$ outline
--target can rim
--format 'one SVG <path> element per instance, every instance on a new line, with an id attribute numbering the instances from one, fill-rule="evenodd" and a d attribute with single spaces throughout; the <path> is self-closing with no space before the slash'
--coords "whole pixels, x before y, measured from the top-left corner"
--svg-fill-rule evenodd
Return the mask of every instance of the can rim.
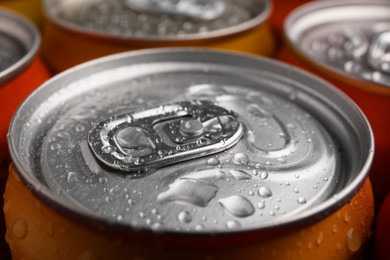
<path id="1" fill-rule="evenodd" d="M 305 3 L 291 12 L 287 17 L 284 23 L 283 30 L 284 38 L 289 47 L 295 52 L 297 57 L 308 64 L 315 67 L 315 70 L 321 72 L 321 74 L 330 74 L 330 77 L 347 84 L 354 88 L 357 88 L 366 91 L 384 95 L 390 95 L 390 86 L 385 85 L 378 82 L 373 82 L 364 78 L 358 78 L 347 73 L 344 73 L 334 67 L 311 57 L 304 52 L 292 38 L 291 33 L 291 28 L 294 22 L 298 20 L 302 17 L 312 12 L 331 7 L 338 7 L 356 4 L 369 5 L 385 5 L 390 6 L 388 1 L 380 0 L 369 1 L 369 2 L 362 0 L 346 0 L 342 1 L 332 0 L 327 1 L 320 1 Z M 353 84 L 350 84 L 352 80 Z"/>
<path id="2" fill-rule="evenodd" d="M 286 231 L 286 229 L 296 229 L 318 221 L 330 215 L 343 206 L 356 194 L 363 185 L 366 179 L 374 157 L 374 139 L 371 127 L 366 117 L 358 106 L 345 94 L 327 82 L 305 71 L 271 59 L 262 57 L 254 57 L 250 55 L 223 51 L 212 51 L 201 48 L 156 48 L 158 49 L 141 50 L 112 55 L 101 58 L 81 64 L 55 76 L 47 81 L 32 93 L 22 104 L 18 110 L 22 109 L 33 96 L 42 89 L 46 88 L 54 82 L 67 77 L 77 71 L 88 68 L 92 65 L 98 65 L 106 62 L 118 60 L 125 57 L 133 57 L 143 55 L 150 55 L 162 53 L 199 52 L 203 52 L 220 54 L 249 59 L 256 61 L 261 60 L 289 71 L 290 76 L 299 75 L 307 79 L 321 84 L 328 92 L 332 92 L 354 109 L 355 109 L 362 121 L 369 137 L 367 144 L 369 151 L 366 159 L 360 170 L 352 181 L 347 184 L 341 191 L 320 204 L 308 209 L 285 220 L 277 223 L 270 223 L 259 228 L 254 229 L 232 230 L 228 232 L 203 232 L 191 233 L 190 236 L 199 238 L 210 237 L 214 239 L 217 237 L 225 237 L 238 234 L 249 234 L 258 232 L 262 232 L 274 234 L 279 231 Z M 16 144 L 13 139 L 12 133 L 18 116 L 16 112 L 12 119 L 7 136 L 12 161 L 17 173 L 23 182 L 32 193 L 51 207 L 63 213 L 67 216 L 77 218 L 77 221 L 102 229 L 106 227 L 119 230 L 135 231 L 137 233 L 150 234 L 154 236 L 178 236 L 185 237 L 189 234 L 179 234 L 172 231 L 157 232 L 146 228 L 129 227 L 128 225 L 110 221 L 100 216 L 94 215 L 74 205 L 70 206 L 65 204 L 67 201 L 62 198 L 40 182 L 30 169 L 25 168 L 22 160 L 17 154 Z M 337 107 L 334 103 L 329 103 L 330 107 L 341 113 L 342 109 Z"/>
<path id="3" fill-rule="evenodd" d="M 82 26 L 78 26 L 57 17 L 51 11 L 47 0 L 45 0 L 44 7 L 45 13 L 49 20 L 61 28 L 80 35 L 90 37 L 98 37 L 107 40 L 117 42 L 181 42 L 200 41 L 217 39 L 243 33 L 251 30 L 263 23 L 269 18 L 272 10 L 272 4 L 270 0 L 261 0 L 264 4 L 264 8 L 258 15 L 251 19 L 237 25 L 226 28 L 215 30 L 202 34 L 189 34 L 182 37 L 176 37 L 172 35 L 162 36 L 133 36 L 129 37 L 117 35 L 109 35 L 98 31 L 86 30 Z"/>
<path id="4" fill-rule="evenodd" d="M 4 85 L 16 77 L 28 67 L 31 63 L 38 52 L 39 46 L 41 41 L 39 32 L 37 28 L 30 22 L 22 16 L 14 12 L 6 10 L 0 8 L 0 15 L 16 22 L 21 26 L 25 28 L 30 32 L 31 32 L 34 40 L 33 44 L 31 46 L 23 57 L 11 66 L 0 72 L 0 86 Z"/>

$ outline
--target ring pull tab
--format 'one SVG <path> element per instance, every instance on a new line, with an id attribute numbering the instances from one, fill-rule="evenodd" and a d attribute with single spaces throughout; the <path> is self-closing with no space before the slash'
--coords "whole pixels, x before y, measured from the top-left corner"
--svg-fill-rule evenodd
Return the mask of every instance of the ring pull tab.
<path id="1" fill-rule="evenodd" d="M 124 0 L 126 5 L 130 8 L 136 11 L 148 13 L 165 14 L 169 15 L 182 16 L 182 17 L 207 21 L 216 19 L 222 15 L 225 10 L 226 6 L 223 0 Z"/>
<path id="2" fill-rule="evenodd" d="M 237 143 L 243 134 L 243 127 L 234 112 L 216 105 L 209 101 L 185 101 L 169 104 L 123 115 L 99 123 L 88 133 L 88 143 L 97 159 L 109 167 L 125 172 L 136 172 L 145 171 L 149 168 L 156 169 L 168 165 L 224 151 Z"/>
<path id="3" fill-rule="evenodd" d="M 373 68 L 378 71 L 385 73 L 390 73 L 390 31 L 386 31 L 381 33 L 374 39 L 372 45 L 371 43 L 370 49 L 368 53 L 368 62 L 372 68 Z"/>

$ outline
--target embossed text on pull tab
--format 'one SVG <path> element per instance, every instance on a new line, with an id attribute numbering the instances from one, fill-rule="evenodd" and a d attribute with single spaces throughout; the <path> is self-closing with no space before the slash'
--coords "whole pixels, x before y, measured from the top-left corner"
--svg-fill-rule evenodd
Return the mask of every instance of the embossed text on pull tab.
<path id="1" fill-rule="evenodd" d="M 96 157 L 107 166 L 125 172 L 144 171 L 150 168 L 154 169 L 179 162 L 204 156 L 225 150 L 236 144 L 243 134 L 243 127 L 234 112 L 228 110 L 208 101 L 182 101 L 119 116 L 99 123 L 88 133 L 88 143 Z"/>
<path id="2" fill-rule="evenodd" d="M 207 20 L 212 20 L 217 18 L 222 15 L 225 9 L 225 3 L 221 0 L 124 0 L 126 5 L 132 9 L 142 12 L 173 15 L 185 17 L 194 19 Z"/>
<path id="3" fill-rule="evenodd" d="M 381 72 L 386 73 L 390 73 L 390 31 L 386 31 L 381 33 L 375 38 L 374 38 L 373 42 L 371 45 L 368 55 L 368 61 L 371 66 L 375 69 Z"/>

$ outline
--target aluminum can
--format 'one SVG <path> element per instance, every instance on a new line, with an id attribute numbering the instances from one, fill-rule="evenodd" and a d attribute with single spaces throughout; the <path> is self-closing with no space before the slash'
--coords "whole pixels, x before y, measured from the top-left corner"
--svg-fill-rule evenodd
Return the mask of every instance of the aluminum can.
<path id="1" fill-rule="evenodd" d="M 24 16 L 29 19 L 37 26 L 38 26 L 40 29 L 43 24 L 42 2 L 42 0 L 0 0 L 0 6 L 23 15 Z"/>
<path id="2" fill-rule="evenodd" d="M 349 98 L 327 83 L 287 65 L 258 57 L 200 49 L 182 49 L 178 48 L 136 51 L 107 57 L 78 66 L 49 80 L 28 98 L 14 116 L 9 134 L 9 144 L 13 162 L 5 194 L 6 238 L 11 248 L 13 259 L 184 259 L 255 259 L 262 257 L 273 259 L 290 258 L 315 259 L 327 258 L 346 259 L 360 255 L 371 233 L 374 206 L 371 188 L 367 176 L 373 156 L 373 136 L 369 125 L 363 114 Z"/>
<path id="3" fill-rule="evenodd" d="M 272 27 L 272 29 L 279 35 L 277 36 L 282 36 L 283 34 L 283 27 L 285 18 L 296 8 L 308 2 L 313 1 L 311 0 L 287 0 L 289 1 L 283 0 L 272 0 L 272 11 L 270 17 L 270 23 Z"/>
<path id="4" fill-rule="evenodd" d="M 45 11 L 48 18 L 45 27 L 43 38 L 43 56 L 50 68 L 55 72 L 59 72 L 83 62 L 106 55 L 131 50 L 160 47 L 195 46 L 202 47 L 226 49 L 269 56 L 273 53 L 274 45 L 273 37 L 267 21 L 271 9 L 269 0 L 251 0 L 247 1 L 229 0 L 217 0 L 213 1 L 197 0 L 166 0 L 162 1 L 150 0 L 121 0 L 61 1 L 45 0 Z M 151 3 L 150 6 L 136 6 L 140 3 Z M 160 9 L 155 7 L 160 5 Z"/>
<path id="5" fill-rule="evenodd" d="M 286 22 L 285 27 L 286 46 L 279 56 L 280 59 L 294 63 L 320 75 L 333 83 L 347 94 L 358 104 L 370 121 L 375 136 L 376 152 L 372 170 L 370 174 L 376 199 L 380 202 L 390 190 L 390 179 L 387 168 L 390 151 L 390 140 L 388 136 L 390 129 L 390 78 L 389 74 L 390 18 L 390 3 L 386 1 L 357 1 L 319 1 L 308 4 L 290 14 Z"/>
<path id="6" fill-rule="evenodd" d="M 22 17 L 4 9 L 0 9 L 0 98 L 1 102 L 0 119 L 0 194 L 3 194 L 8 173 L 8 166 L 10 161 L 6 138 L 9 124 L 13 114 L 19 105 L 30 92 L 44 82 L 49 77 L 48 72 L 37 55 L 37 51 L 40 43 L 40 36 L 37 30 L 32 24 Z M 3 214 L 0 214 L 0 258 L 4 259 L 7 249 L 4 239 L 5 229 Z M 1 199 L 0 207 L 4 206 Z"/>

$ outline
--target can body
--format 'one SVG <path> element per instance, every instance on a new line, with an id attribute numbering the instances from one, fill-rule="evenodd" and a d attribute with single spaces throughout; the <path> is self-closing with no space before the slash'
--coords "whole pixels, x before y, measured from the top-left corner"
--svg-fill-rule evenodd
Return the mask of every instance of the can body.
<path id="1" fill-rule="evenodd" d="M 4 27 L 0 30 L 2 39 L 1 47 L 2 51 L 0 61 L 1 68 L 0 75 L 0 99 L 2 104 L 2 108 L 0 114 L 1 121 L 0 122 L 0 194 L 3 194 L 5 187 L 10 159 L 7 143 L 7 135 L 9 124 L 14 113 L 25 98 L 36 88 L 49 78 L 49 73 L 37 53 L 40 37 L 37 30 L 25 19 L 17 15 L 2 9 L 0 12 L 0 21 Z M 0 239 L 0 258 L 7 258 L 9 251 L 4 239 Z M 0 234 L 1 238 L 5 235 L 4 214 L 0 215 Z M 0 206 L 3 207 L 3 201 L 1 201 Z"/>
<path id="2" fill-rule="evenodd" d="M 193 35 L 190 37 L 183 36 L 163 37 L 153 36 L 153 38 L 132 36 L 127 36 L 120 39 L 114 36 L 105 35 L 105 33 L 82 31 L 85 29 L 75 29 L 65 23 L 59 22 L 57 18 L 50 14 L 51 7 L 47 3 L 46 12 L 48 17 L 45 26 L 43 37 L 42 53 L 45 61 L 53 72 L 57 73 L 83 62 L 107 55 L 126 51 L 150 48 L 165 47 L 201 47 L 222 49 L 250 53 L 267 56 L 271 56 L 274 51 L 274 38 L 267 20 L 269 9 L 268 2 L 266 1 L 267 6 L 264 10 L 264 19 L 255 25 L 251 25 L 250 28 L 235 30 L 235 32 L 225 32 L 218 36 L 205 34 Z"/>
<path id="3" fill-rule="evenodd" d="M 176 258 L 256 259 L 260 257 L 301 259 L 330 257 L 340 259 L 360 257 L 370 236 L 374 210 L 372 190 L 367 176 L 373 155 L 373 140 L 370 127 L 358 108 L 344 95 L 325 82 L 288 66 L 258 57 L 192 48 L 188 49 L 164 49 L 122 53 L 84 64 L 60 75 L 44 84 L 21 105 L 11 124 L 9 146 L 13 160 L 6 188 L 4 210 L 7 227 L 7 239 L 14 259 L 53 259 L 85 258 L 96 259 L 129 258 Z M 18 127 L 27 122 L 28 128 Z"/>
<path id="4" fill-rule="evenodd" d="M 272 28 L 280 35 L 284 34 L 283 33 L 283 27 L 285 18 L 287 17 L 289 13 L 299 6 L 311 1 L 312 0 L 293 0 L 289 1 L 277 0 L 273 0 L 272 2 L 273 6 L 273 10 L 271 15 L 270 17 L 270 21 Z"/>
<path id="5" fill-rule="evenodd" d="M 4 7 L 11 10 L 15 11 L 23 15 L 32 21 L 36 25 L 40 28 L 42 27 L 43 23 L 42 2 L 41 0 L 4 0 L 0 1 L 0 6 Z"/>
<path id="6" fill-rule="evenodd" d="M 106 232 L 88 228 L 62 215 L 48 207 L 33 195 L 24 185 L 15 172 L 14 168 L 10 167 L 10 175 L 6 190 L 4 211 L 6 215 L 8 232 L 6 238 L 11 248 L 13 259 L 79 259 L 126 259 L 130 258 L 153 259 L 176 259 L 180 258 L 197 259 L 207 258 L 218 259 L 255 259 L 262 257 L 269 259 L 350 259 L 363 250 L 365 244 L 371 235 L 371 228 L 374 210 L 371 186 L 368 180 L 352 200 L 335 213 L 320 222 L 299 230 L 243 245 L 218 248 L 183 247 L 171 245 L 165 246 L 163 240 L 154 241 L 146 245 L 119 235 L 107 235 Z"/>
<path id="7" fill-rule="evenodd" d="M 370 175 L 376 199 L 379 201 L 383 200 L 385 196 L 389 191 L 390 183 L 387 166 L 388 156 L 390 152 L 390 141 L 386 134 L 390 131 L 390 92 L 388 86 L 383 85 L 364 79 L 357 79 L 352 75 L 338 71 L 326 64 L 320 62 L 301 49 L 287 32 L 289 26 L 294 23 L 289 20 L 285 25 L 285 43 L 278 55 L 278 59 L 307 70 L 320 76 L 331 82 L 353 99 L 363 111 L 369 120 L 374 132 L 375 138 L 376 154 Z M 310 8 L 315 11 L 334 7 L 336 10 L 339 5 L 335 2 L 323 3 L 319 1 L 297 11 L 297 14 Z M 367 7 L 381 6 L 387 11 L 389 7 L 388 3 L 379 1 L 376 3 L 367 3 Z M 361 4 L 361 1 L 347 1 L 344 5 L 348 7 Z M 342 9 L 343 5 L 341 2 L 340 6 Z M 336 17 L 336 24 L 338 18 Z"/>

